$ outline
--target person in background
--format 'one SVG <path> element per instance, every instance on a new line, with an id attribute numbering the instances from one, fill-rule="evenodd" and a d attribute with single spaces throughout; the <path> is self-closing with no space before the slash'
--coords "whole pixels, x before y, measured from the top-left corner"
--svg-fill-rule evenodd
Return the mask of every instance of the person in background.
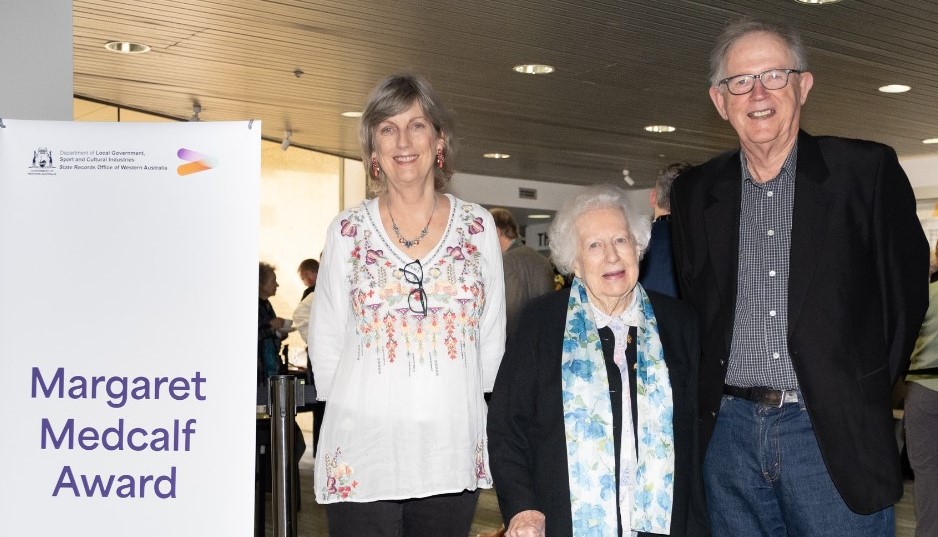
<path id="1" fill-rule="evenodd" d="M 304 259 L 298 267 L 298 273 L 303 283 L 307 286 L 303 293 L 302 298 L 292 314 L 293 326 L 307 345 L 306 383 L 315 388 L 315 381 L 309 357 L 308 342 L 308 328 L 309 320 L 319 268 L 319 262 L 314 259 Z M 303 411 L 311 411 L 313 415 L 313 453 L 315 457 L 322 423 L 322 418 L 325 411 L 325 402 L 317 401 L 303 407 Z"/>
<path id="2" fill-rule="evenodd" d="M 914 492 L 916 523 L 915 537 L 933 537 L 938 535 L 938 259 L 938 242 L 935 243 L 936 250 L 933 255 L 929 288 L 929 306 L 911 357 L 911 365 L 906 376 L 907 388 L 904 407 L 904 422 L 906 437 L 906 447 L 910 465 L 914 473 Z"/>
<path id="3" fill-rule="evenodd" d="M 306 259 L 299 264 L 298 273 L 306 288 L 303 292 L 301 300 L 297 306 L 293 313 L 293 327 L 298 331 L 305 343 L 307 343 L 308 327 L 313 297 L 319 270 L 319 262 L 314 259 Z"/>
<path id="4" fill-rule="evenodd" d="M 304 259 L 298 267 L 298 273 L 306 288 L 303 293 L 301 298 L 304 299 L 309 295 L 314 292 L 318 275 L 319 267 L 319 262 L 315 259 Z"/>
<path id="5" fill-rule="evenodd" d="M 525 329 L 509 342 L 490 401 L 488 426 L 491 461 L 501 513 L 506 521 L 508 537 L 653 535 L 695 536 L 708 534 L 697 447 L 697 375 L 699 344 L 696 316 L 691 307 L 670 297 L 646 290 L 638 283 L 639 260 L 650 238 L 650 221 L 629 207 L 624 190 L 611 186 L 588 187 L 567 201 L 556 216 L 550 230 L 552 258 L 561 272 L 575 275 L 571 287 L 533 299 L 524 310 Z"/>
<path id="6" fill-rule="evenodd" d="M 669 165 L 659 172 L 654 189 L 650 192 L 650 204 L 654 211 L 650 242 L 640 265 L 640 282 L 645 289 L 655 291 L 676 298 L 680 297 L 675 271 L 672 250 L 670 215 L 670 198 L 671 186 L 674 179 L 684 171 L 691 167 L 689 163 L 682 162 Z"/>
<path id="7" fill-rule="evenodd" d="M 282 363 L 280 357 L 281 343 L 285 335 L 286 323 L 284 319 L 277 316 L 269 300 L 276 292 L 279 286 L 277 280 L 274 267 L 268 263 L 259 262 L 259 294 L 257 359 L 258 363 L 258 384 L 266 383 L 267 378 L 279 373 Z"/>
<path id="8" fill-rule="evenodd" d="M 927 304 L 928 245 L 918 219 L 912 188 L 892 148 L 878 143 L 832 137 L 815 137 L 799 129 L 801 110 L 814 83 L 800 38 L 792 28 L 747 18 L 725 27 L 711 56 L 710 96 L 719 114 L 736 130 L 741 147 L 685 172 L 672 184 L 672 239 L 682 298 L 697 309 L 703 337 L 699 395 L 705 453 L 704 477 L 713 536 L 803 535 L 860 537 L 894 535 L 894 508 L 904 489 L 889 394 L 907 365 Z"/>
<path id="9" fill-rule="evenodd" d="M 530 299 L 551 292 L 554 287 L 554 270 L 547 258 L 522 242 L 519 235 L 519 228 L 516 220 L 508 209 L 496 207 L 489 210 L 494 220 L 503 258 L 506 304 L 507 332 L 510 339 L 521 327 L 519 317 L 522 308 Z"/>
<path id="10" fill-rule="evenodd" d="M 329 226 L 310 324 L 310 354 L 320 400 L 327 401 L 314 474 L 315 497 L 325 505 L 330 536 L 468 536 L 480 489 L 492 487 L 485 427 L 486 405 L 482 394 L 491 390 L 505 346 L 505 297 L 501 254 L 492 216 L 481 207 L 441 192 L 453 174 L 453 122 L 437 94 L 423 77 L 403 73 L 386 78 L 375 88 L 364 108 L 360 129 L 363 158 L 376 197 L 339 214 Z"/>
<path id="11" fill-rule="evenodd" d="M 258 326 L 258 349 L 257 353 L 258 371 L 257 384 L 265 394 L 269 377 L 280 373 L 282 362 L 280 356 L 281 343 L 291 328 L 287 320 L 277 317 L 271 304 L 269 298 L 275 295 L 279 286 L 277 280 L 274 266 L 264 262 L 259 262 L 259 303 Z M 297 464 L 305 451 L 306 443 L 301 430 L 294 421 L 294 463 Z M 259 420 L 257 434 L 265 444 L 270 444 L 270 420 Z M 294 465 L 294 477 L 298 477 L 298 467 Z M 299 506 L 299 497 L 297 493 L 296 500 Z M 263 399 L 266 403 L 266 394 Z"/>

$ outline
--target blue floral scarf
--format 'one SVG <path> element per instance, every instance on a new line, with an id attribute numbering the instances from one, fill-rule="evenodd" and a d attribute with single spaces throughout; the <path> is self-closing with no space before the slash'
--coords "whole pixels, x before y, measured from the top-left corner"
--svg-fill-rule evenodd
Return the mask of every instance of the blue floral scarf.
<path id="1" fill-rule="evenodd" d="M 562 364 L 562 392 L 574 537 L 617 535 L 616 482 L 612 408 L 607 374 L 599 334 L 590 309 L 586 288 L 578 277 L 573 279 L 564 332 Z M 636 374 L 638 450 L 633 506 L 619 505 L 625 522 L 627 513 L 631 512 L 631 530 L 669 535 L 673 494 L 674 453 L 673 436 L 673 403 L 671 387 L 660 341 L 656 318 L 642 285 L 636 284 L 635 291 L 638 295 L 641 321 L 637 331 L 637 370 Z M 625 424 L 622 431 L 630 431 Z"/>

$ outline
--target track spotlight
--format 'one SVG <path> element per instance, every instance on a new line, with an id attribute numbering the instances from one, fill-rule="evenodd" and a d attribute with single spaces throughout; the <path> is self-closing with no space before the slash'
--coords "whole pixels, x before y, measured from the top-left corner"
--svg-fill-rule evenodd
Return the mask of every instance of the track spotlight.
<path id="1" fill-rule="evenodd" d="M 284 133 L 284 137 L 281 146 L 282 151 L 287 151 L 291 144 L 292 131 L 287 129 Z"/>
<path id="2" fill-rule="evenodd" d="M 200 115 L 199 115 L 201 111 L 201 107 L 199 103 L 194 103 L 193 106 L 193 114 L 189 119 L 189 121 L 194 122 L 202 121 L 201 120 Z"/>
<path id="3" fill-rule="evenodd" d="M 626 184 L 630 187 L 634 186 L 635 182 L 631 177 L 628 169 L 623 169 L 622 171 L 623 175 L 623 179 Z"/>

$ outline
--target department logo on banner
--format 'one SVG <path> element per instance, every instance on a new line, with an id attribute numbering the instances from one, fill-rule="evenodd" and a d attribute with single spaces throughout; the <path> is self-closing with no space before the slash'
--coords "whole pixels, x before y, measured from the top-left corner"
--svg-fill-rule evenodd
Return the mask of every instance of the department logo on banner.
<path id="1" fill-rule="evenodd" d="M 119 149 L 88 147 L 59 147 L 55 152 L 47 147 L 40 147 L 34 150 L 27 174 L 33 176 L 68 175 L 77 173 L 86 174 L 96 173 L 126 174 L 139 171 L 152 172 L 162 172 L 170 170 L 172 165 L 168 152 L 157 151 L 155 155 L 149 155 L 147 151 L 136 148 Z M 202 168 L 207 169 L 216 165 L 217 159 L 201 155 Z"/>
<path id="2" fill-rule="evenodd" d="M 214 168 L 218 163 L 218 158 L 207 155 L 185 148 L 180 148 L 177 153 L 178 158 L 188 162 L 178 166 L 177 171 L 178 175 L 183 176 L 200 172 Z"/>
<path id="3" fill-rule="evenodd" d="M 33 151 L 32 161 L 29 167 L 28 175 L 56 175 L 53 151 L 46 147 L 40 147 Z"/>

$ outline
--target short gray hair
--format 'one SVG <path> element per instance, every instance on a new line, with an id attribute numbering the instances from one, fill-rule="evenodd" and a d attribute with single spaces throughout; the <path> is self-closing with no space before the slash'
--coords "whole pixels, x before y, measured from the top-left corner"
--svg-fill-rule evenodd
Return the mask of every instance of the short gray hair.
<path id="1" fill-rule="evenodd" d="M 718 38 L 710 56 L 710 85 L 716 88 L 724 78 L 740 73 L 729 74 L 725 73 L 727 51 L 740 39 L 752 33 L 763 32 L 771 34 L 783 41 L 786 45 L 794 65 L 788 66 L 775 66 L 781 68 L 789 67 L 801 71 L 806 71 L 808 67 L 806 51 L 799 34 L 794 28 L 783 24 L 764 20 L 745 17 L 729 24 L 723 31 Z"/>
<path id="2" fill-rule="evenodd" d="M 655 186 L 656 202 L 657 206 L 666 211 L 670 211 L 670 194 L 673 181 L 681 174 L 693 166 L 687 162 L 678 162 L 669 165 L 660 171 L 657 178 Z"/>
<path id="3" fill-rule="evenodd" d="M 651 224 L 649 216 L 636 212 L 627 198 L 624 189 L 610 185 L 599 185 L 585 188 L 566 201 L 556 215 L 549 231 L 551 259 L 559 271 L 564 274 L 572 274 L 578 250 L 578 230 L 576 226 L 577 218 L 593 209 L 610 208 L 621 210 L 625 218 L 632 242 L 636 249 L 636 256 L 640 259 L 649 243 L 651 231 Z"/>
<path id="4" fill-rule="evenodd" d="M 444 163 L 442 169 L 434 166 L 435 179 L 434 183 L 436 191 L 442 191 L 455 172 L 454 164 L 455 150 L 453 141 L 455 133 L 454 121 L 441 99 L 425 78 L 414 74 L 403 73 L 388 76 L 380 82 L 370 95 L 360 120 L 359 131 L 363 162 L 366 174 L 372 180 L 372 189 L 377 193 L 383 193 L 387 187 L 383 171 L 379 171 L 378 176 L 372 174 L 371 160 L 375 145 L 374 134 L 379 124 L 391 117 L 406 111 L 415 103 L 419 103 L 438 136 L 443 138 L 444 145 L 443 149 Z"/>

